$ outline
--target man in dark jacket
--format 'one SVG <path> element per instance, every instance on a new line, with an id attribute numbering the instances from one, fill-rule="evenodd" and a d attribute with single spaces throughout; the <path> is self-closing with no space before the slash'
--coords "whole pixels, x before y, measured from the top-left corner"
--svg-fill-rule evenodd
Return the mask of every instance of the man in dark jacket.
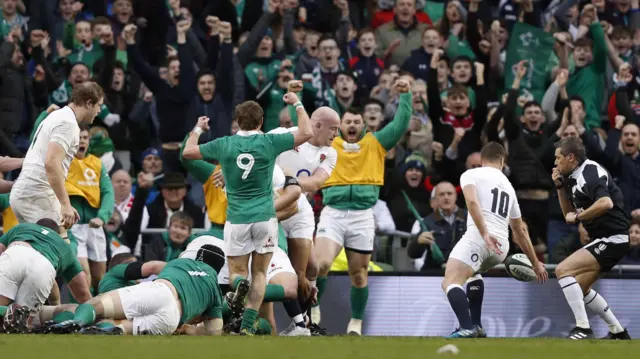
<path id="1" fill-rule="evenodd" d="M 186 195 L 188 189 L 188 185 L 184 176 L 181 173 L 173 172 L 171 173 L 166 173 L 165 177 L 158 181 L 158 186 L 160 189 L 160 195 L 155 198 L 151 203 L 146 206 L 145 213 L 142 223 L 142 228 L 167 228 L 172 214 L 178 211 L 186 212 L 193 220 L 193 226 L 196 228 L 204 228 L 204 214 L 202 208 L 196 206 Z"/>
<path id="2" fill-rule="evenodd" d="M 212 119 L 209 132 L 200 138 L 201 143 L 212 141 L 217 138 L 230 135 L 233 107 L 233 75 L 234 71 L 233 60 L 233 49 L 231 24 L 222 21 L 218 26 L 223 39 L 223 44 L 219 44 L 217 33 L 212 35 L 210 39 L 206 68 L 201 70 L 197 75 L 197 94 L 189 106 L 186 121 L 188 129 L 193 128 L 199 117 L 206 116 Z M 216 69 L 216 75 L 211 71 Z"/>
<path id="3" fill-rule="evenodd" d="M 153 93 L 156 99 L 158 119 L 160 123 L 159 136 L 162 143 L 164 164 L 169 170 L 183 171 L 179 160 L 179 147 L 184 133 L 188 130 L 185 125 L 185 115 L 196 91 L 195 84 L 195 76 L 193 55 L 186 41 L 186 33 L 189 29 L 189 21 L 182 20 L 177 23 L 178 58 L 173 57 L 168 59 L 168 77 L 166 81 L 144 61 L 139 47 L 136 43 L 135 36 L 138 27 L 132 24 L 125 26 L 124 33 L 129 60 L 133 65 L 135 72 L 139 74 L 143 82 Z"/>
<path id="4" fill-rule="evenodd" d="M 467 210 L 458 208 L 456 204 L 457 196 L 455 188 L 450 182 L 442 182 L 435 187 L 435 205 L 434 212 L 422 220 L 429 229 L 424 232 L 417 221 L 416 221 L 412 230 L 413 237 L 408 244 L 407 251 L 409 257 L 415 259 L 416 267 L 423 271 L 429 269 L 440 269 L 443 263 L 436 262 L 432 257 L 430 248 L 435 242 L 441 250 L 446 261 L 452 249 L 466 231 Z"/>
<path id="5" fill-rule="evenodd" d="M 12 42 L 4 40 L 0 46 L 0 155 L 7 155 L 11 157 L 22 157 L 21 153 L 15 145 L 12 137 L 23 129 L 28 133 L 29 128 L 35 120 L 35 114 L 33 106 L 32 91 L 32 85 L 25 75 L 24 62 L 24 58 L 18 46 Z"/>
<path id="6" fill-rule="evenodd" d="M 549 253 L 548 263 L 559 263 L 563 261 L 573 253 L 584 246 L 590 241 L 589 236 L 583 225 L 579 224 L 577 233 L 571 233 L 567 236 L 558 241 L 553 248 Z"/>

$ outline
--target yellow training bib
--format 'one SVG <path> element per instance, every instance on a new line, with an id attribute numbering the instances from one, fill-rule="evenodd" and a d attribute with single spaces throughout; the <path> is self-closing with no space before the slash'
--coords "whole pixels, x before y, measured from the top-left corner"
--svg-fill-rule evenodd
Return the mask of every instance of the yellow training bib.
<path id="1" fill-rule="evenodd" d="M 8 207 L 2 212 L 3 224 L 3 233 L 7 233 L 10 229 L 17 225 L 18 225 L 18 221 L 14 213 L 11 208 L 12 207 Z"/>
<path id="2" fill-rule="evenodd" d="M 324 187 L 346 185 L 373 185 L 382 186 L 384 182 L 384 164 L 386 151 L 372 133 L 367 133 L 361 140 L 356 143 L 349 143 L 345 141 L 340 137 L 336 137 L 331 145 L 337 152 L 338 157 L 336 165 L 329 179 L 325 182 Z"/>
<path id="3" fill-rule="evenodd" d="M 203 188 L 205 195 L 205 202 L 207 210 L 207 214 L 210 222 L 221 225 L 224 225 L 226 221 L 227 198 L 223 188 L 216 187 L 213 180 L 213 176 L 210 176 L 208 180 L 204 183 Z M 221 166 L 217 166 L 214 172 L 220 171 Z"/>
<path id="4" fill-rule="evenodd" d="M 83 159 L 74 158 L 70 165 L 67 180 L 66 178 L 65 186 L 69 196 L 79 196 L 85 198 L 91 207 L 95 208 L 99 208 L 101 199 L 100 190 L 100 180 L 102 165 L 101 161 L 97 156 L 89 155 Z"/>

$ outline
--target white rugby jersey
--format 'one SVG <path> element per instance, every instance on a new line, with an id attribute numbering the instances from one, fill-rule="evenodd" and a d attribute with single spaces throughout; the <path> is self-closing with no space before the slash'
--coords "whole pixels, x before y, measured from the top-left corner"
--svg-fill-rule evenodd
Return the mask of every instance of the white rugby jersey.
<path id="1" fill-rule="evenodd" d="M 468 185 L 472 185 L 476 187 L 478 201 L 483 213 L 488 232 L 501 241 L 508 241 L 508 235 L 509 219 L 521 218 L 521 214 L 515 191 L 507 178 L 500 170 L 490 167 L 480 167 L 468 170 L 461 175 L 460 180 L 460 186 L 463 188 Z M 473 231 L 480 234 L 470 214 L 468 214 L 467 223 L 467 231 Z"/>
<path id="2" fill-rule="evenodd" d="M 280 154 L 276 160 L 277 165 L 283 168 L 294 172 L 297 178 L 311 176 L 319 167 L 323 170 L 330 176 L 337 163 L 337 152 L 332 147 L 328 146 L 317 147 L 307 142 L 291 150 L 286 151 Z M 304 193 L 300 197 L 298 202 L 299 212 L 306 212 L 313 211 Z M 285 128 L 279 127 L 268 133 L 288 133 L 297 131 L 298 127 Z"/>
<path id="3" fill-rule="evenodd" d="M 51 113 L 40 125 L 36 130 L 33 140 L 24 159 L 21 172 L 13 187 L 13 190 L 32 193 L 45 192 L 53 193 L 47 178 L 45 167 L 45 162 L 49 143 L 54 142 L 62 146 L 66 154 L 62 162 L 65 179 L 67 176 L 70 164 L 78 150 L 80 129 L 75 114 L 72 109 L 67 106 Z"/>

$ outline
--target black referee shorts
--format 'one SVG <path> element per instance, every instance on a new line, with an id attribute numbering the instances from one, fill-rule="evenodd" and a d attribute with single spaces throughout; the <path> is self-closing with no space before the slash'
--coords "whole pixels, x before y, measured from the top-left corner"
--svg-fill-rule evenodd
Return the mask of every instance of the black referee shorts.
<path id="1" fill-rule="evenodd" d="M 630 244 L 628 235 L 615 235 L 607 238 L 602 238 L 595 240 L 583 247 L 592 254 L 600 265 L 600 272 L 608 272 L 623 258 L 628 255 L 630 248 Z"/>

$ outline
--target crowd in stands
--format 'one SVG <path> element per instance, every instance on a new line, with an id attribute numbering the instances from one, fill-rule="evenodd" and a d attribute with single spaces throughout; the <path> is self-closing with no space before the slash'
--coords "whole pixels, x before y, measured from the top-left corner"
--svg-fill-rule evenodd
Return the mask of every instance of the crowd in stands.
<path id="1" fill-rule="evenodd" d="M 180 152 L 183 141 L 200 116 L 209 116 L 210 129 L 200 140 L 208 141 L 237 132 L 233 108 L 245 100 L 256 100 L 265 111 L 263 131 L 297 125 L 296 113 L 282 101 L 289 80 L 305 81 L 300 97 L 309 115 L 319 106 L 330 106 L 341 115 L 349 108 L 359 108 L 368 131 L 378 131 L 396 114 L 399 97 L 391 86 L 398 77 L 411 82 L 414 114 L 404 139 L 387 153 L 385 180 L 376 209 L 379 232 L 405 231 L 414 235 L 403 242 L 416 270 L 438 269 L 444 264 L 432 257 L 431 245 L 436 242 L 446 257 L 465 231 L 467 218 L 458 178 L 467 169 L 480 166 L 479 148 L 488 141 L 502 142 L 509 151 L 506 172 L 514 186 L 537 253 L 548 263 L 557 263 L 591 239 L 581 226 L 565 224 L 551 177 L 555 141 L 571 136 L 582 139 L 589 158 L 605 166 L 625 194 L 625 209 L 635 220 L 630 230 L 632 250 L 625 263 L 640 263 L 640 0 L 166 0 L 2 0 L 0 15 L 0 156 L 23 157 L 38 125 L 53 110 L 66 105 L 75 86 L 94 79 L 105 89 L 105 104 L 89 131 L 88 153 L 100 158 L 112 187 L 114 205 L 100 219 L 110 241 L 110 255 L 129 250 L 144 261 L 174 259 L 187 244 L 193 227 L 221 231 L 224 216 L 210 209 L 227 202 L 204 197 L 203 186 L 211 186 L 212 168 L 182 160 Z M 8 195 L 0 195 L 5 231 L 11 222 Z M 168 232 L 139 235 L 141 230 L 168 228 Z M 312 201 L 318 215 L 323 200 L 318 193 Z M 416 213 L 425 218 L 426 232 L 416 222 Z M 17 171 L 4 173 L 6 180 L 16 179 Z"/>

